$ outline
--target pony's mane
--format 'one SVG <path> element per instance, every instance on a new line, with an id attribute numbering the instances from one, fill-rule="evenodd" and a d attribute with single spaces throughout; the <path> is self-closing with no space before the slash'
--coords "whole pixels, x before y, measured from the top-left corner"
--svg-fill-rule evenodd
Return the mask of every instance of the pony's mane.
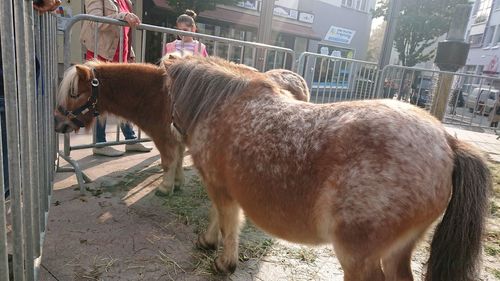
<path id="1" fill-rule="evenodd" d="M 243 71 L 245 70 L 253 72 L 260 72 L 256 68 L 242 64 L 237 64 L 215 56 L 207 60 L 208 63 L 212 63 L 213 65 L 217 65 L 224 64 L 228 67 L 232 67 L 238 71 Z M 200 58 L 199 56 L 195 56 L 189 52 L 184 52 L 174 51 L 176 52 L 167 53 L 160 59 L 159 64 L 160 67 L 165 67 L 165 63 L 172 63 L 173 60 L 182 59 L 189 59 L 193 58 L 196 59 L 196 57 Z"/>
<path id="2" fill-rule="evenodd" d="M 67 102 L 67 99 L 70 93 L 75 93 L 78 89 L 78 79 L 77 70 L 75 64 L 67 69 L 64 73 L 63 78 L 60 84 L 58 93 L 57 98 L 58 105 L 65 106 Z M 81 65 L 85 66 L 89 68 L 94 68 L 99 65 L 106 64 L 106 62 L 102 62 L 97 60 L 90 60 Z"/>
<path id="3" fill-rule="evenodd" d="M 263 74 L 252 70 L 248 67 L 235 64 L 219 58 L 213 57 L 204 58 L 202 57 L 191 56 L 180 59 L 173 59 L 167 62 L 168 90 L 171 94 L 174 105 L 174 109 L 177 114 L 176 118 L 180 118 L 183 129 L 187 132 L 199 119 L 208 115 L 216 108 L 232 97 L 243 93 L 250 83 Z M 263 82 L 268 80 L 262 79 Z"/>
<path id="4" fill-rule="evenodd" d="M 70 66 L 64 73 L 63 78 L 60 84 L 58 93 L 57 97 L 57 101 L 58 105 L 65 106 L 67 102 L 68 96 L 78 88 L 78 78 L 77 71 L 75 66 Z"/>

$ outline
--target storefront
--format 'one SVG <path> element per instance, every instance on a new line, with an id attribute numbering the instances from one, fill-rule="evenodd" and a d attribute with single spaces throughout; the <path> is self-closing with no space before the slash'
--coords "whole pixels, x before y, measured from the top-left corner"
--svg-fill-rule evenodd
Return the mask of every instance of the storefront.
<path id="1" fill-rule="evenodd" d="M 201 12 L 197 20 L 198 33 L 240 40 L 255 42 L 257 41 L 257 37 L 259 18 L 260 1 L 247 1 L 240 3 L 239 7 L 225 6 L 220 6 L 216 8 L 218 9 Z M 321 37 L 314 32 L 310 23 L 315 18 L 309 13 L 302 13 L 289 9 L 282 8 L 275 9 L 272 35 L 273 45 L 292 49 L 299 53 L 308 50 L 310 40 L 321 40 Z M 177 15 L 168 9 L 168 5 L 160 0 L 155 0 L 151 1 L 145 1 L 144 10 L 144 22 L 169 27 L 174 27 Z M 232 47 L 222 44 L 217 44 L 217 55 L 223 57 L 230 59 L 234 57 L 241 57 L 241 52 L 244 52 L 244 61 L 241 63 L 251 64 L 252 54 L 250 51 L 240 47 Z M 152 34 L 147 36 L 148 61 L 155 62 L 161 54 L 161 45 L 162 39 L 160 34 Z M 213 42 L 202 42 L 207 45 L 207 50 L 210 54 L 214 54 L 214 47 Z M 287 66 L 292 64 L 291 58 L 287 58 Z M 268 59 L 273 61 L 276 59 L 271 54 Z M 275 60 L 282 62 L 284 58 L 280 57 Z M 167 41 L 175 39 L 167 37 Z"/>

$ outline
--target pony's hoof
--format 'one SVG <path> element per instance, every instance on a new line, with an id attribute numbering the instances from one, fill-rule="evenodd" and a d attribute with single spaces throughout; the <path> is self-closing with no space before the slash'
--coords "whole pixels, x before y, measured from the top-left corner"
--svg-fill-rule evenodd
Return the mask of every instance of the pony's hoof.
<path id="1" fill-rule="evenodd" d="M 217 245 L 216 244 L 212 244 L 206 241 L 204 234 L 199 234 L 198 237 L 196 244 L 197 248 L 204 250 L 215 250 L 217 249 Z"/>
<path id="2" fill-rule="evenodd" d="M 215 259 L 214 264 L 214 271 L 219 274 L 226 275 L 228 275 L 234 273 L 236 269 L 236 263 L 234 262 L 223 262 L 221 258 L 219 257 Z"/>
<path id="3" fill-rule="evenodd" d="M 172 192 L 165 192 L 159 189 L 157 189 L 155 193 L 156 196 L 161 197 L 170 197 L 172 194 Z"/>

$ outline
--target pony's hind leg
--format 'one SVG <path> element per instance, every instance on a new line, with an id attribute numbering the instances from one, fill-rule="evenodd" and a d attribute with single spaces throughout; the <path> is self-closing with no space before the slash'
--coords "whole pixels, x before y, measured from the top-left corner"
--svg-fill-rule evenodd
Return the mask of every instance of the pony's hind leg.
<path id="1" fill-rule="evenodd" d="M 223 241 L 223 250 L 216 259 L 214 266 L 216 271 L 223 274 L 229 274 L 234 272 L 236 268 L 238 259 L 238 255 L 239 235 L 242 221 L 242 212 L 240 206 L 235 201 L 231 200 L 232 201 L 225 201 L 224 204 L 219 204 L 216 206 L 218 214 L 219 224 Z"/>
<path id="2" fill-rule="evenodd" d="M 357 247 L 343 247 L 345 246 L 338 241 L 333 243 L 335 252 L 344 272 L 344 281 L 385 281 L 385 277 L 382 269 L 380 256 L 372 254 L 367 250 L 366 245 Z"/>
<path id="3" fill-rule="evenodd" d="M 416 244 L 425 231 L 425 229 L 423 230 L 415 231 L 408 236 L 402 240 L 398 241 L 387 253 L 382 259 L 382 264 L 385 277 L 387 281 L 414 281 L 413 276 L 411 268 L 411 258 L 413 250 Z"/>
<path id="4" fill-rule="evenodd" d="M 218 246 L 220 238 L 220 231 L 218 213 L 216 207 L 212 204 L 210 211 L 209 220 L 209 224 L 206 231 L 202 233 L 198 236 L 197 246 L 202 249 L 215 250 Z"/>
<path id="5" fill-rule="evenodd" d="M 178 190 L 183 186 L 185 182 L 185 178 L 183 168 L 183 163 L 185 146 L 180 144 L 179 146 L 178 144 L 178 151 L 176 155 L 177 157 L 176 164 L 175 173 L 174 190 Z"/>
<path id="6" fill-rule="evenodd" d="M 382 260 L 384 274 L 386 277 L 386 281 L 414 281 L 411 269 L 411 256 L 413 248 L 415 244 L 413 243 L 404 246 L 392 252 L 386 257 L 385 256 Z"/>

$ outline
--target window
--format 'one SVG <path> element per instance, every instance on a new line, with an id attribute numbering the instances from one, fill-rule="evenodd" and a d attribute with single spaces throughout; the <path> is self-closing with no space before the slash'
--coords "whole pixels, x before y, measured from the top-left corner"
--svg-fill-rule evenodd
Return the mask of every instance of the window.
<path id="1" fill-rule="evenodd" d="M 481 65 L 477 67 L 477 71 L 476 73 L 477 75 L 481 75 L 483 74 L 484 66 L 485 65 Z"/>
<path id="2" fill-rule="evenodd" d="M 469 42 L 471 45 L 472 46 L 476 46 L 474 47 L 480 46 L 482 42 L 483 34 L 477 34 L 475 35 L 471 35 L 469 38 Z"/>
<path id="3" fill-rule="evenodd" d="M 484 42 L 485 46 L 488 45 L 493 42 L 493 37 L 495 33 L 496 26 L 488 26 L 485 33 L 485 37 Z"/>
<path id="4" fill-rule="evenodd" d="M 496 31 L 493 36 L 492 45 L 495 45 L 499 43 L 500 41 L 500 29 L 499 31 L 500 25 L 497 25 L 496 27 Z"/>
<path id="5" fill-rule="evenodd" d="M 320 54 L 329 55 L 333 58 L 331 60 L 327 59 L 318 59 L 316 62 L 316 66 L 314 70 L 314 82 L 324 83 L 328 83 L 340 87 L 347 87 L 350 75 L 353 70 L 353 65 L 349 62 L 340 60 L 336 61 L 335 57 L 349 58 L 353 58 L 354 50 L 350 49 L 320 44 L 318 46 L 318 53 Z"/>
<path id="6" fill-rule="evenodd" d="M 467 74 L 475 74 L 476 65 L 466 65 L 464 71 Z"/>
<path id="7" fill-rule="evenodd" d="M 361 11 L 366 12 L 367 8 L 367 1 L 369 0 L 342 0 L 342 6 L 353 9 Z"/>
<path id="8" fill-rule="evenodd" d="M 477 4 L 476 5 L 477 10 L 476 8 L 474 15 L 476 16 L 475 23 L 481 23 L 486 21 L 490 13 L 490 12 L 492 5 L 492 0 L 479 0 L 479 3 Z"/>

